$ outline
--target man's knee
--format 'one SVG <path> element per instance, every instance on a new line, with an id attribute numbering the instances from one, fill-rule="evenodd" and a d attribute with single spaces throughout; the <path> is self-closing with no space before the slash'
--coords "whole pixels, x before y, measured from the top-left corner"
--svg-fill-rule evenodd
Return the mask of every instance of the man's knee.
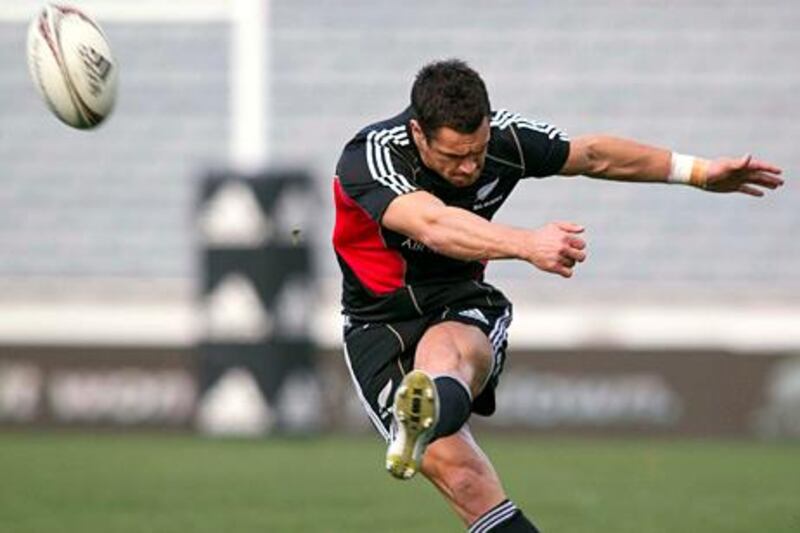
<path id="1" fill-rule="evenodd" d="M 456 373 L 460 371 L 464 362 L 462 355 L 450 342 L 441 342 L 436 344 L 432 343 L 428 343 L 424 349 L 418 349 L 415 358 L 415 366 L 431 373 L 441 374 Z"/>
<path id="2" fill-rule="evenodd" d="M 484 334 L 477 327 L 451 322 L 446 322 L 433 327 L 423 338 L 418 346 L 415 362 L 415 366 L 434 374 L 448 374 L 456 376 L 469 384 L 472 394 L 476 395 L 491 370 L 492 353 L 490 343 Z"/>

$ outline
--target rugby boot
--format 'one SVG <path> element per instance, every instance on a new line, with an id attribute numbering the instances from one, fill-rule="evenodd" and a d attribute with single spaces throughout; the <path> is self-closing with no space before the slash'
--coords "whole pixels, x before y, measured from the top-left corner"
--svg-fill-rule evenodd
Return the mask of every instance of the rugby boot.
<path id="1" fill-rule="evenodd" d="M 386 467 L 390 474 L 399 479 L 409 479 L 419 470 L 425 448 L 432 437 L 439 413 L 439 400 L 433 380 L 424 371 L 414 370 L 406 375 L 395 393 L 393 411 L 393 424 L 386 456 Z"/>

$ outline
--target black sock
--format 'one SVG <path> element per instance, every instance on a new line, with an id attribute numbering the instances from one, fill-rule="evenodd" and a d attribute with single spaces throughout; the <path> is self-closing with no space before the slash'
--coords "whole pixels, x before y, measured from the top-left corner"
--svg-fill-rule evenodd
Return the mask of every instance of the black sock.
<path id="1" fill-rule="evenodd" d="M 539 533 L 539 531 L 524 515 L 521 510 L 517 510 L 515 514 L 508 520 L 499 524 L 493 529 L 489 530 L 495 533 Z"/>
<path id="2" fill-rule="evenodd" d="M 434 430 L 433 440 L 456 433 L 468 419 L 471 411 L 471 397 L 469 392 L 460 381 L 450 376 L 443 375 L 435 378 L 434 383 L 437 390 L 439 401 L 439 418 Z"/>
<path id="3" fill-rule="evenodd" d="M 539 533 L 539 531 L 510 500 L 507 499 L 485 513 L 469 526 L 468 533 Z"/>

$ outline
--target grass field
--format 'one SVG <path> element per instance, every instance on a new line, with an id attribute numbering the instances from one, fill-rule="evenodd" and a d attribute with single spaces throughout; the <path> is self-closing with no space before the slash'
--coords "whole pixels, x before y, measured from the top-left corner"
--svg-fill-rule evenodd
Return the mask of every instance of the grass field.
<path id="1" fill-rule="evenodd" d="M 230 532 L 454 532 L 463 531 L 438 494 L 421 479 L 403 483 L 392 480 L 381 470 L 383 448 L 377 438 L 334 438 L 299 440 L 211 440 L 178 436 L 9 433 L 0 436 L 0 531 L 5 533 Z M 547 533 L 632 532 L 743 532 L 800 533 L 800 444 L 663 441 L 562 440 L 494 437 L 483 440 L 513 498 Z"/>

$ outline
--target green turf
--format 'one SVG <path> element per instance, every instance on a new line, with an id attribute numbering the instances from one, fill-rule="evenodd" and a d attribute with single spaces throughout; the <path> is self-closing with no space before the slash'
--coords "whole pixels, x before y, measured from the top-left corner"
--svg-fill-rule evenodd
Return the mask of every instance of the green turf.
<path id="1" fill-rule="evenodd" d="M 210 440 L 187 437 L 13 433 L 0 435 L 0 531 L 5 533 L 250 532 L 318 531 L 323 532 L 455 532 L 463 530 L 435 491 L 419 478 L 407 483 L 391 480 L 381 469 L 383 446 L 374 438 L 246 441 Z M 800 533 L 800 444 L 527 439 L 483 439 L 511 495 L 549 533 L 747 532 Z"/>

